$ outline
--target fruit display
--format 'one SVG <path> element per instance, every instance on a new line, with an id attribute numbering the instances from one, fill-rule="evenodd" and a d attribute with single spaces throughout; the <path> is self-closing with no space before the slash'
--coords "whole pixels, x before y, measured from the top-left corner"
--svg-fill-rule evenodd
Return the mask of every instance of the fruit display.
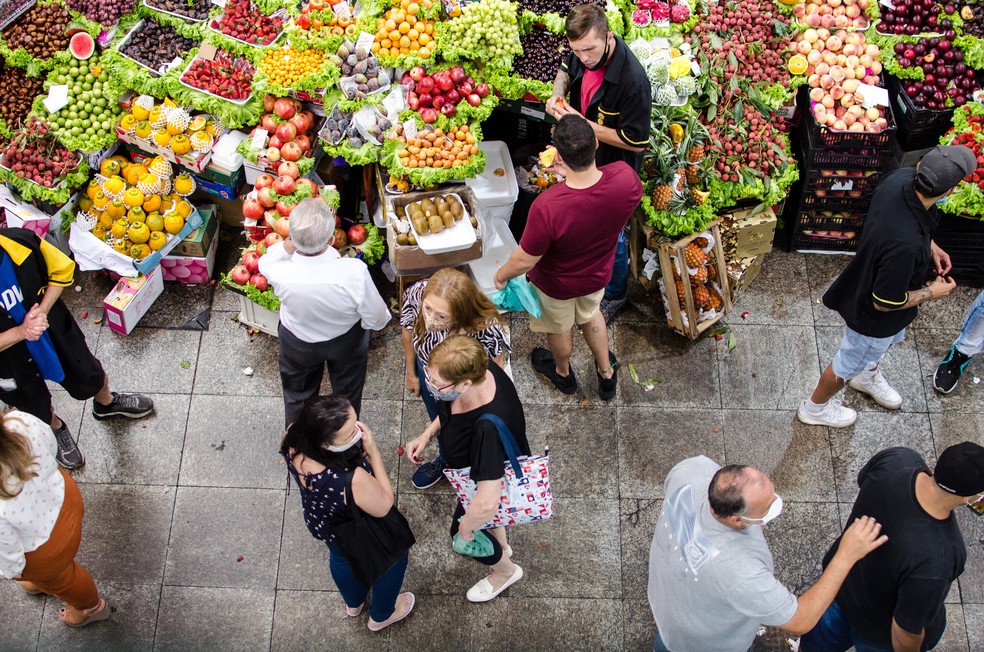
<path id="1" fill-rule="evenodd" d="M 137 0 L 65 0 L 68 7 L 89 19 L 107 27 L 115 25 L 123 15 L 132 12 L 137 4 Z"/>
<path id="2" fill-rule="evenodd" d="M 5 66 L 0 73 L 0 88 L 8 90 L 4 102 L 0 103 L 0 118 L 8 129 L 16 128 L 26 117 L 29 112 L 36 97 L 42 93 L 44 80 L 42 77 L 30 77 L 21 69 L 11 66 Z"/>
<path id="3" fill-rule="evenodd" d="M 244 293 L 256 303 L 265 307 L 270 310 L 279 310 L 280 303 L 266 277 L 259 272 L 258 259 L 266 253 L 267 245 L 262 241 L 252 243 L 242 251 L 241 257 L 227 275 L 223 275 L 223 282 Z M 282 240 L 271 241 L 271 245 Z"/>
<path id="4" fill-rule="evenodd" d="M 115 121 L 121 110 L 109 88 L 109 72 L 102 64 L 100 54 L 93 54 L 90 58 L 58 64 L 49 74 L 47 83 L 68 86 L 68 104 L 53 114 L 49 114 L 43 107 L 39 108 L 39 115 L 50 123 L 57 138 L 69 148 L 89 152 L 96 151 L 115 141 Z"/>
<path id="5" fill-rule="evenodd" d="M 0 3 L 0 26 L 5 26 L 12 22 L 31 6 L 34 3 L 27 0 L 5 0 Z"/>
<path id="6" fill-rule="evenodd" d="M 403 56 L 426 61 L 434 54 L 436 47 L 434 21 L 421 17 L 421 11 L 431 8 L 431 0 L 422 0 L 418 3 L 410 0 L 401 0 L 400 6 L 387 9 L 376 21 L 376 30 L 371 48 L 373 53 L 399 61 Z"/>
<path id="7" fill-rule="evenodd" d="M 536 192 L 540 192 L 564 180 L 564 178 L 550 169 L 557 154 L 556 148 L 549 145 L 546 149 L 539 153 L 531 163 L 524 167 L 527 183 L 525 187 L 529 188 Z"/>
<path id="8" fill-rule="evenodd" d="M 300 102 L 292 98 L 278 98 L 268 94 L 263 98 L 265 112 L 256 128 L 265 130 L 267 134 L 261 147 L 253 150 L 253 140 L 256 130 L 251 131 L 248 138 L 241 143 L 238 150 L 248 161 L 272 171 L 276 169 L 281 161 L 293 162 L 300 166 L 301 174 L 307 174 L 313 166 L 314 162 L 313 156 L 316 143 L 317 117 L 309 110 L 303 109 Z"/>
<path id="9" fill-rule="evenodd" d="M 680 24 L 685 23 L 691 19 L 692 11 L 690 6 L 683 0 L 676 0 L 672 2 L 664 2 L 660 0 L 637 0 L 630 8 L 630 19 L 633 26 L 642 28 L 652 26 L 666 26 L 672 24 Z"/>
<path id="10" fill-rule="evenodd" d="M 945 212 L 957 215 L 974 216 L 984 214 L 984 106 L 978 103 L 969 103 L 955 110 L 953 118 L 953 128 L 939 140 L 943 144 L 961 145 L 971 149 L 977 158 L 977 168 L 963 180 L 945 200 L 940 207 Z"/>
<path id="11" fill-rule="evenodd" d="M 894 46 L 897 68 L 893 69 L 900 77 L 908 78 L 905 87 L 905 93 L 916 107 L 939 111 L 968 103 L 979 86 L 973 69 L 965 64 L 963 51 L 954 48 L 946 38 L 921 38 L 915 43 L 898 43 Z"/>
<path id="12" fill-rule="evenodd" d="M 34 118 L 30 118 L 21 129 L 15 132 L 10 140 L 4 144 L 2 166 L 16 177 L 50 189 L 56 187 L 72 172 L 80 167 L 80 155 L 57 144 L 48 125 Z"/>
<path id="13" fill-rule="evenodd" d="M 523 53 L 514 60 L 514 73 L 522 77 L 547 83 L 553 81 L 556 71 L 570 51 L 567 39 L 563 34 L 555 34 L 543 26 L 533 25 L 530 32 L 520 37 L 520 42 Z"/>
<path id="14" fill-rule="evenodd" d="M 175 176 L 171 164 L 161 157 L 151 160 L 147 166 L 128 162 L 123 156 L 115 156 L 107 160 L 100 173 L 87 186 L 76 217 L 77 223 L 118 252 L 139 261 L 161 249 L 183 229 L 187 220 L 195 210 L 185 196 L 193 190 L 194 182 L 185 172 Z M 107 177 L 102 172 L 119 172 Z"/>
<path id="15" fill-rule="evenodd" d="M 672 47 L 668 49 L 658 48 L 648 45 L 644 48 L 634 46 L 633 52 L 644 66 L 651 85 L 653 104 L 658 106 L 681 105 L 687 102 L 691 95 L 697 91 L 698 83 L 693 74 L 692 62 L 689 45 L 683 43 L 679 49 Z"/>
<path id="16" fill-rule="evenodd" d="M 278 11 L 271 15 L 267 15 L 260 11 L 251 0 L 229 0 L 225 5 L 224 10 L 220 17 L 209 22 L 209 28 L 235 40 L 257 47 L 268 46 L 278 39 L 282 31 L 284 23 L 284 12 Z"/>
<path id="17" fill-rule="evenodd" d="M 447 229 L 453 228 L 456 223 L 469 216 L 466 209 L 457 195 L 453 194 L 439 195 L 433 198 L 428 197 L 418 202 L 411 202 L 401 209 L 412 227 L 412 232 L 418 239 L 434 234 L 438 234 Z M 477 224 L 477 220 L 473 225 Z"/>
<path id="18" fill-rule="evenodd" d="M 216 140 L 226 130 L 211 116 L 202 114 L 193 115 L 169 98 L 158 104 L 152 96 L 142 95 L 133 101 L 129 112 L 120 120 L 118 128 L 127 135 L 145 141 L 144 149 L 154 149 L 150 145 L 169 150 L 179 157 L 188 157 L 195 159 L 211 151 Z"/>
<path id="19" fill-rule="evenodd" d="M 464 103 L 468 106 L 478 108 L 484 99 L 491 95 L 491 89 L 488 84 L 479 83 L 460 66 L 455 66 L 449 69 L 435 72 L 428 75 L 423 67 L 416 66 L 405 73 L 400 83 L 408 90 L 407 104 L 410 110 L 418 112 L 424 122 L 430 124 L 437 122 L 437 116 L 442 115 L 452 119 L 456 114 L 458 107 Z"/>
<path id="20" fill-rule="evenodd" d="M 63 6 L 56 3 L 46 4 L 38 3 L 28 10 L 2 33 L 2 37 L 10 51 L 15 52 L 20 49 L 24 50 L 29 59 L 49 60 L 55 53 L 65 49 L 69 42 L 70 36 L 66 31 L 72 19 Z"/>
<path id="21" fill-rule="evenodd" d="M 346 38 L 329 58 L 330 62 L 339 68 L 342 78 L 339 83 L 339 88 L 346 99 L 353 100 L 362 100 L 374 93 L 388 87 L 390 83 L 389 75 L 381 65 L 376 56 L 364 48 L 357 47 L 352 41 Z"/>
<path id="22" fill-rule="evenodd" d="M 472 59 L 481 61 L 487 65 L 510 68 L 513 57 L 522 54 L 516 5 L 508 0 L 480 0 L 468 4 L 462 9 L 461 16 L 445 22 L 441 25 L 440 36 L 444 45 L 444 56 L 449 60 Z"/>
<path id="23" fill-rule="evenodd" d="M 295 205 L 303 199 L 320 196 L 320 190 L 314 182 L 302 176 L 296 162 L 282 161 L 268 174 L 261 174 L 254 183 L 254 187 L 243 202 L 243 211 L 247 232 L 254 241 L 265 241 L 268 246 L 289 236 L 289 217 Z"/>
<path id="24" fill-rule="evenodd" d="M 469 164 L 474 156 L 478 155 L 479 151 L 474 134 L 470 131 L 468 125 L 454 127 L 446 133 L 440 129 L 429 129 L 419 132 L 415 138 L 406 139 L 401 124 L 394 131 L 394 137 L 407 145 L 400 150 L 398 156 L 401 160 L 403 166 L 410 169 L 425 168 L 448 169 Z"/>
<path id="25" fill-rule="evenodd" d="M 148 8 L 157 10 L 194 21 L 201 22 L 206 20 L 212 8 L 212 3 L 208 0 L 143 0 L 143 2 Z"/>
<path id="26" fill-rule="evenodd" d="M 893 0 L 890 8 L 884 5 L 879 8 L 881 18 L 874 28 L 881 34 L 889 34 L 913 36 L 926 32 L 937 32 L 941 5 L 935 0 Z"/>
<path id="27" fill-rule="evenodd" d="M 237 103 L 245 103 L 252 96 L 252 81 L 256 70 L 247 58 L 236 56 L 223 50 L 218 50 L 213 60 L 196 57 L 181 76 L 181 83 L 209 94 Z"/>
<path id="28" fill-rule="evenodd" d="M 669 257 L 674 266 L 673 274 L 675 290 L 681 313 L 700 322 L 717 316 L 717 311 L 721 310 L 724 304 L 718 275 L 721 271 L 712 262 L 711 255 L 714 245 L 710 232 L 705 232 L 685 245 L 680 255 Z M 686 296 L 688 286 L 697 315 L 687 315 L 690 311 Z"/>
<path id="29" fill-rule="evenodd" d="M 962 22 L 961 31 L 962 35 L 975 37 L 979 39 L 984 38 L 984 8 L 979 7 L 976 3 L 972 4 L 965 4 L 959 8 L 959 12 L 957 12 L 957 6 L 951 3 L 947 3 L 944 7 L 947 16 L 951 16 L 956 13 L 959 13 L 959 17 Z M 940 29 L 944 29 L 944 25 L 940 24 Z M 945 22 L 949 19 L 944 19 L 941 23 Z M 951 27 L 947 24 L 946 28 Z"/>
<path id="30" fill-rule="evenodd" d="M 129 34 L 119 47 L 119 52 L 123 55 L 158 74 L 162 74 L 168 65 L 176 59 L 183 60 L 192 49 L 198 46 L 196 42 L 178 33 L 172 26 L 145 19 Z"/>
<path id="31" fill-rule="evenodd" d="M 799 25 L 814 28 L 822 27 L 829 29 L 852 28 L 865 31 L 870 25 L 870 20 L 867 12 L 872 0 L 808 0 L 793 6 L 793 13 Z"/>
<path id="32" fill-rule="evenodd" d="M 268 50 L 260 60 L 259 69 L 267 78 L 269 85 L 285 89 L 300 88 L 302 80 L 316 78 L 314 87 L 309 84 L 305 87 L 314 89 L 317 84 L 327 84 L 327 75 L 333 69 L 325 67 L 328 60 L 328 54 L 324 51 L 312 48 L 297 51 L 292 45 L 287 47 Z"/>
<path id="33" fill-rule="evenodd" d="M 340 37 L 345 35 L 356 36 L 356 19 L 349 10 L 348 15 L 341 15 L 333 9 L 334 3 L 330 3 L 323 0 L 312 0 L 303 5 L 299 15 L 291 21 L 291 25 L 297 28 L 291 33 L 298 33 L 311 38 L 322 38 L 330 36 Z"/>
<path id="34" fill-rule="evenodd" d="M 584 4 L 594 3 L 604 7 L 606 3 L 602 0 L 519 0 L 518 4 L 520 9 L 541 16 L 545 14 L 552 13 L 562 16 L 566 16 L 573 7 Z"/>

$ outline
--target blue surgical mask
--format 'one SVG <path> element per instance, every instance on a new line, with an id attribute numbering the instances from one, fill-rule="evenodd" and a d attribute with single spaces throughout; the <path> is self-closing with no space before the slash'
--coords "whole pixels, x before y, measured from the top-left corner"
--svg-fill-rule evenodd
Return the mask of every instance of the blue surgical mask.
<path id="1" fill-rule="evenodd" d="M 433 398 L 438 401 L 449 402 L 453 402 L 463 395 L 464 392 L 456 390 L 453 387 L 442 391 L 437 390 L 428 380 L 427 384 L 428 390 Z"/>
<path id="2" fill-rule="evenodd" d="M 765 515 L 759 519 L 752 519 L 742 516 L 741 519 L 750 525 L 759 525 L 763 526 L 776 518 L 781 514 L 783 507 L 783 499 L 777 494 L 775 494 L 775 499 L 771 505 L 766 515 Z"/>

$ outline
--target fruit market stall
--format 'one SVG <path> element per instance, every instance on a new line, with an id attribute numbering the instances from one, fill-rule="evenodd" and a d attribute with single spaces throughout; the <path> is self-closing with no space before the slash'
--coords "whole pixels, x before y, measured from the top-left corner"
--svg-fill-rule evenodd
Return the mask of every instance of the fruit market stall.
<path id="1" fill-rule="evenodd" d="M 382 0 L 376 2 L 257 0 L 40 0 L 7 2 L 0 13 L 0 177 L 7 224 L 31 226 L 90 264 L 140 279 L 161 265 L 163 280 L 203 281 L 219 220 L 242 228 L 240 265 L 222 271 L 222 280 L 244 296 L 242 321 L 275 333 L 276 295 L 254 267 L 264 247 L 287 235 L 292 207 L 307 196 L 321 197 L 338 208 L 341 252 L 382 267 L 398 283 L 449 264 L 487 271 L 516 244 L 530 201 L 559 180 L 549 166 L 550 121 L 544 110 L 558 64 L 570 53 L 563 22 L 576 5 L 597 2 L 645 70 L 652 88 L 650 137 L 641 172 L 646 193 L 633 220 L 633 274 L 662 296 L 672 328 L 691 336 L 709 329 L 753 279 L 778 232 L 789 247 L 806 252 L 852 252 L 864 228 L 864 215 L 881 173 L 916 163 L 925 149 L 943 141 L 965 144 L 980 154 L 981 110 L 978 71 L 984 68 L 984 12 L 975 3 L 926 0 L 734 0 L 712 3 L 684 0 Z M 970 176 L 942 206 L 959 235 L 980 222 L 984 205 L 984 172 Z M 975 237 L 953 236 L 965 278 L 976 280 L 981 243 Z"/>

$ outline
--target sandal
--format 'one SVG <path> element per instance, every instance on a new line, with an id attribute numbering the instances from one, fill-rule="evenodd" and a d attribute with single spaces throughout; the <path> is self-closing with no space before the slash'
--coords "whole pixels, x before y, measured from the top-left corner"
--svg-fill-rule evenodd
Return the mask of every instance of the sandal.
<path id="1" fill-rule="evenodd" d="M 108 602 L 101 597 L 99 603 L 96 607 L 82 611 L 85 617 L 82 621 L 75 623 L 69 622 L 66 618 L 68 612 L 66 608 L 62 608 L 59 612 L 59 617 L 65 625 L 75 628 L 80 628 L 96 622 L 107 620 L 111 617 L 112 610 Z"/>

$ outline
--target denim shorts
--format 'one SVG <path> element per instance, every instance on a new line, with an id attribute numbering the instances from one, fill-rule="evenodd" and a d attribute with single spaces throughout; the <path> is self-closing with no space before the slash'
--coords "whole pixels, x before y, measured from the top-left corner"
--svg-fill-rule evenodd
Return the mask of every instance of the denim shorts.
<path id="1" fill-rule="evenodd" d="M 891 345 L 900 343 L 904 340 L 905 329 L 892 336 L 878 338 L 863 335 L 847 327 L 837 352 L 832 363 L 833 371 L 837 377 L 845 381 L 850 380 L 877 364 L 888 350 Z"/>

